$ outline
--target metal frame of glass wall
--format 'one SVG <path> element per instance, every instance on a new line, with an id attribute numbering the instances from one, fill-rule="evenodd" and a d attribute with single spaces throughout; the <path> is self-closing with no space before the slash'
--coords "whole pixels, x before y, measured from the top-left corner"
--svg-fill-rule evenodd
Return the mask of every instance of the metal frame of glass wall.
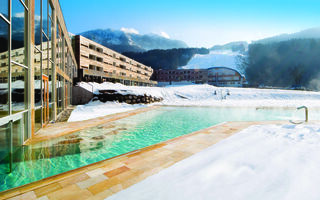
<path id="1" fill-rule="evenodd" d="M 21 147 L 26 140 L 30 137 L 31 130 L 30 101 L 30 85 L 29 83 L 31 70 L 30 51 L 30 12 L 29 13 L 30 3 L 28 0 L 2 0 L 0 7 L 0 56 L 1 60 L 0 69 L 0 132 L 0 173 L 10 173 L 14 167 L 14 162 L 19 161 L 22 149 Z"/>
<path id="2" fill-rule="evenodd" d="M 22 145 L 47 123 L 52 120 L 56 119 L 58 113 L 65 109 L 70 104 L 70 100 L 73 72 L 76 67 L 75 60 L 72 50 L 71 41 L 63 34 L 68 34 L 66 29 L 58 0 L 2 0 L 0 3 L 0 173 L 10 173 L 14 167 L 14 163 L 19 161 L 20 156 L 24 154 L 18 151 L 23 151 Z"/>
<path id="3" fill-rule="evenodd" d="M 54 82 L 53 77 L 54 71 L 54 56 L 53 52 L 54 42 L 53 38 L 54 32 L 54 12 L 53 7 L 50 1 L 46 0 L 35 0 L 34 27 L 35 36 L 34 43 L 35 41 L 34 52 L 34 92 L 35 114 L 35 119 L 34 132 L 38 131 L 47 124 L 50 120 L 54 119 L 54 114 L 53 110 L 54 106 L 54 101 L 52 97 L 54 92 L 53 89 Z M 49 91 L 46 91 L 44 81 L 45 79 L 49 79 Z M 47 94 L 48 92 L 49 98 L 48 103 L 44 101 L 44 98 Z"/>

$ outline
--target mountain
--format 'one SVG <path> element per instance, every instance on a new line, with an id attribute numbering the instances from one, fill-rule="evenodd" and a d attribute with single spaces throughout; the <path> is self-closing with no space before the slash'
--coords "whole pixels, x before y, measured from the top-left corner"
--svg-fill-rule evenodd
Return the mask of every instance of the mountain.
<path id="1" fill-rule="evenodd" d="M 287 41 L 293 39 L 320 39 L 320 27 L 315 27 L 317 28 L 312 28 L 300 31 L 301 32 L 298 32 L 290 34 L 283 34 L 272 37 L 267 38 L 255 41 L 252 43 L 258 43 L 265 44 L 275 42 Z"/>
<path id="2" fill-rule="evenodd" d="M 95 29 L 97 30 L 92 30 L 84 32 L 79 34 L 85 37 L 103 45 L 120 53 L 125 52 L 141 52 L 150 50 L 155 49 L 161 49 L 184 48 L 188 48 L 187 44 L 182 41 L 169 39 L 159 35 L 153 34 L 147 34 L 143 35 L 138 33 L 130 32 L 122 30 L 104 29 L 105 30 L 99 29 Z"/>
<path id="3" fill-rule="evenodd" d="M 238 42 L 233 42 L 222 45 L 216 45 L 211 48 L 210 49 L 210 50 L 215 51 L 226 51 L 226 50 L 234 52 L 245 52 L 248 48 L 248 43 L 245 41 L 236 41 Z"/>
<path id="4" fill-rule="evenodd" d="M 186 65 L 195 54 L 208 54 L 210 50 L 203 48 L 178 48 L 180 49 L 175 49 L 161 50 L 157 49 L 144 52 L 124 52 L 123 54 L 131 58 L 148 66 L 150 66 L 154 69 L 176 69 L 179 67 Z"/>

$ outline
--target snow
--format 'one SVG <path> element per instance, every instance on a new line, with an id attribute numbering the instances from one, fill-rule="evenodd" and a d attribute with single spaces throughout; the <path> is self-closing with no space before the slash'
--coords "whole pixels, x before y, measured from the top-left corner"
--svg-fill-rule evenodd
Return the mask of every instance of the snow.
<path id="1" fill-rule="evenodd" d="M 91 119 L 108 115 L 116 113 L 126 112 L 132 110 L 140 108 L 147 107 L 147 105 L 140 104 L 134 105 L 130 105 L 125 103 L 109 102 L 104 103 L 99 101 L 95 101 L 89 103 L 85 105 L 81 105 L 77 106 L 75 110 L 73 111 L 68 120 L 68 122 L 79 121 Z"/>
<path id="2" fill-rule="evenodd" d="M 106 82 L 101 84 L 95 83 L 88 83 L 82 82 L 78 85 L 96 94 L 103 89 L 117 90 L 120 94 L 150 95 L 163 98 L 163 102 L 152 104 L 153 105 L 182 106 L 209 106 L 260 107 L 297 107 L 303 105 L 310 107 L 319 107 L 320 99 L 320 92 L 301 91 L 289 90 L 265 89 L 241 88 L 236 88 L 226 87 L 222 88 L 204 84 L 205 85 L 191 85 L 179 86 L 157 87 L 149 87 L 127 86 L 118 83 L 116 84 Z M 88 104 L 79 106 L 73 111 L 68 121 L 79 121 L 107 115 L 119 112 L 122 112 L 146 106 L 141 104 L 135 105 L 129 105 L 124 103 L 120 104 L 115 102 L 109 102 L 105 103 L 99 102 L 89 102 Z"/>
<path id="3" fill-rule="evenodd" d="M 240 71 L 242 71 L 238 69 L 237 62 L 237 57 L 240 55 L 239 52 L 225 51 L 210 51 L 210 53 L 206 55 L 201 55 L 197 54 L 190 60 L 186 66 L 180 67 L 183 69 L 207 69 L 211 67 L 222 66 L 227 67 Z"/>
<path id="4" fill-rule="evenodd" d="M 271 199 L 280 200 L 320 199 L 320 191 L 318 187 L 320 183 L 320 171 L 318 166 L 320 166 L 320 125 L 306 124 L 308 125 L 262 125 L 252 126 L 194 155 L 177 163 L 170 167 L 126 189 L 119 192 L 108 198 L 108 200 L 126 199 L 145 200 L 164 200 L 180 200 L 190 199 L 195 200 L 214 199 L 228 200 L 241 199 L 248 200 L 252 199 L 267 200 Z"/>

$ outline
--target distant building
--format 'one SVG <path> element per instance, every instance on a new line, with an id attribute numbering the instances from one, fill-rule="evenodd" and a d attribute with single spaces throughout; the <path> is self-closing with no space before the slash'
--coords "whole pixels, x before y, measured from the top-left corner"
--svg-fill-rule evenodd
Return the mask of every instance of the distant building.
<path id="1" fill-rule="evenodd" d="M 73 37 L 73 46 L 78 66 L 78 81 L 83 81 L 106 82 L 104 81 L 113 82 L 118 82 L 127 85 L 150 86 L 157 84 L 155 81 L 151 81 L 150 78 L 153 72 L 153 69 L 125 56 L 106 47 L 82 36 L 78 35 Z"/>
<path id="2" fill-rule="evenodd" d="M 225 67 L 213 67 L 207 69 L 208 74 L 208 78 L 207 83 L 211 85 L 220 86 L 240 87 L 242 87 L 245 83 L 246 85 L 246 80 L 244 76 L 240 74 L 237 70 L 231 68 Z"/>
<path id="3" fill-rule="evenodd" d="M 214 67 L 207 69 L 188 69 L 166 70 L 155 70 L 151 80 L 157 81 L 159 86 L 169 85 L 190 84 L 194 83 L 195 84 L 202 84 L 206 83 L 211 85 L 220 86 L 240 87 L 247 83 L 246 82 L 245 77 L 235 70 L 231 68 L 223 67 Z"/>
<path id="4" fill-rule="evenodd" d="M 206 69 L 187 69 L 167 70 L 163 70 L 159 69 L 161 70 L 155 70 L 152 79 L 158 81 L 159 83 L 160 84 L 169 85 L 173 83 L 182 83 L 186 82 L 195 83 L 206 83 L 208 79 L 208 73 Z"/>

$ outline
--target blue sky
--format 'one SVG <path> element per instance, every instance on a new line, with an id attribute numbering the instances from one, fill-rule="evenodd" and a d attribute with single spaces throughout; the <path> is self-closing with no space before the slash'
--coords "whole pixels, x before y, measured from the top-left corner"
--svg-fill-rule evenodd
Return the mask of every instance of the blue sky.
<path id="1" fill-rule="evenodd" d="M 69 32 L 76 34 L 87 30 L 96 29 L 107 29 L 105 28 L 119 29 L 123 28 L 143 34 L 153 33 L 176 39 L 185 41 L 189 46 L 198 47 L 202 46 L 206 47 L 210 47 L 216 44 L 223 44 L 228 42 L 241 40 L 250 41 L 272 36 L 283 33 L 291 33 L 306 29 L 320 26 L 320 0 L 60 0 L 60 2 Z"/>

